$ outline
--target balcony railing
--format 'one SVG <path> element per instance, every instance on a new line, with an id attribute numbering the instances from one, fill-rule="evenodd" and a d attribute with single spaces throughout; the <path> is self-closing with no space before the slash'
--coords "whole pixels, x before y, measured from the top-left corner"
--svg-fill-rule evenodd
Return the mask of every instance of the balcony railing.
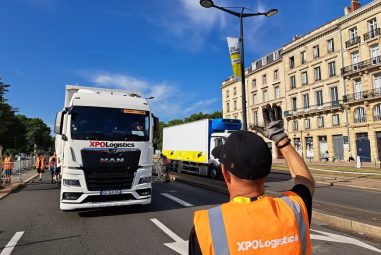
<path id="1" fill-rule="evenodd" d="M 357 123 L 355 124 L 360 123 L 364 123 L 368 120 L 366 120 L 366 116 L 361 116 L 359 117 L 355 117 L 354 119 L 354 123 Z"/>
<path id="2" fill-rule="evenodd" d="M 341 71 L 342 75 L 358 72 L 371 68 L 376 67 L 381 65 L 381 56 L 379 56 L 372 58 L 355 64 L 342 68 Z"/>
<path id="3" fill-rule="evenodd" d="M 335 109 L 337 109 L 341 107 L 341 102 L 339 100 L 333 101 L 322 104 L 316 105 L 310 105 L 308 109 L 304 107 L 291 110 L 288 110 L 284 111 L 284 117 L 293 117 L 302 116 L 308 114 L 313 114 L 322 112 L 327 111 L 331 111 Z"/>
<path id="4" fill-rule="evenodd" d="M 375 88 L 377 89 L 368 90 L 350 94 L 343 96 L 343 102 L 345 103 L 349 103 L 367 100 L 381 97 L 381 88 Z"/>
<path id="5" fill-rule="evenodd" d="M 366 33 L 363 35 L 364 39 L 364 41 L 366 41 L 370 39 L 374 38 L 380 35 L 381 33 L 381 28 L 376 28 L 378 29 L 375 29 Z"/>
<path id="6" fill-rule="evenodd" d="M 353 38 L 348 41 L 345 42 L 346 48 L 348 48 L 355 45 L 360 43 L 361 41 L 361 40 L 360 36 L 357 36 Z"/>

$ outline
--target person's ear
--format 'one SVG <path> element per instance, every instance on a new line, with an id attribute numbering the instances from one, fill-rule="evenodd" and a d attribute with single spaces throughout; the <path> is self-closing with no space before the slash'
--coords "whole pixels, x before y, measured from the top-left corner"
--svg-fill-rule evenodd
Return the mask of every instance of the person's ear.
<path id="1" fill-rule="evenodd" d="M 229 171 L 226 170 L 224 164 L 221 164 L 221 168 L 224 179 L 226 183 L 230 184 L 231 182 L 231 176 L 229 172 Z"/>

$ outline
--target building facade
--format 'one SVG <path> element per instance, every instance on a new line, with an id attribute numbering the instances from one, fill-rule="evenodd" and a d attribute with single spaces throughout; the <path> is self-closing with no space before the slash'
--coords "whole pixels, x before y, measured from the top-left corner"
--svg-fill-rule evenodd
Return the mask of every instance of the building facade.
<path id="1" fill-rule="evenodd" d="M 381 63 L 380 50 L 381 34 L 376 21 L 381 22 L 381 0 L 376 0 L 362 7 L 357 0 L 352 0 L 351 6 L 345 9 L 345 15 L 326 24 L 302 36 L 295 36 L 291 42 L 259 60 L 253 62 L 250 67 L 246 69 L 247 117 L 249 125 L 262 124 L 261 106 L 274 103 L 281 105 L 284 112 L 285 127 L 293 144 L 297 150 L 304 158 L 316 161 L 325 160 L 328 153 L 330 159 L 341 160 L 347 160 L 350 156 L 361 156 L 361 161 L 379 161 L 381 156 Z M 242 118 L 241 99 L 240 83 L 230 78 L 222 83 L 223 107 L 223 115 L 227 118 Z M 280 158 L 281 154 L 275 149 L 275 145 L 268 141 L 273 153 L 273 158 Z"/>

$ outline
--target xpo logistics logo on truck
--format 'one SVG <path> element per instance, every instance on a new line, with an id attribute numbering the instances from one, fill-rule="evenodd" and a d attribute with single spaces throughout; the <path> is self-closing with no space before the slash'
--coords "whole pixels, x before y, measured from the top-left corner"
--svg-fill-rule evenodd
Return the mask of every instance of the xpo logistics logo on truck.
<path id="1" fill-rule="evenodd" d="M 135 144 L 133 143 L 125 143 L 127 142 L 115 143 L 104 142 L 96 141 L 90 141 L 90 147 L 100 147 L 105 148 L 103 147 L 114 148 L 123 148 L 121 147 L 127 148 L 131 148 L 135 147 Z"/>

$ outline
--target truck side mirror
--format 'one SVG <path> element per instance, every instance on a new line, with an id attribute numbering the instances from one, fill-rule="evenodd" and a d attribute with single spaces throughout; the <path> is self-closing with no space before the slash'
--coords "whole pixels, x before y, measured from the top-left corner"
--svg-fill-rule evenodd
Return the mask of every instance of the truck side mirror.
<path id="1" fill-rule="evenodd" d="M 154 138 L 160 138 L 160 123 L 159 118 L 158 118 L 154 116 L 153 115 L 154 125 Z"/>
<path id="2" fill-rule="evenodd" d="M 61 110 L 60 112 L 57 112 L 55 121 L 54 132 L 56 134 L 61 135 L 62 133 L 63 118 L 64 114 Z"/>

